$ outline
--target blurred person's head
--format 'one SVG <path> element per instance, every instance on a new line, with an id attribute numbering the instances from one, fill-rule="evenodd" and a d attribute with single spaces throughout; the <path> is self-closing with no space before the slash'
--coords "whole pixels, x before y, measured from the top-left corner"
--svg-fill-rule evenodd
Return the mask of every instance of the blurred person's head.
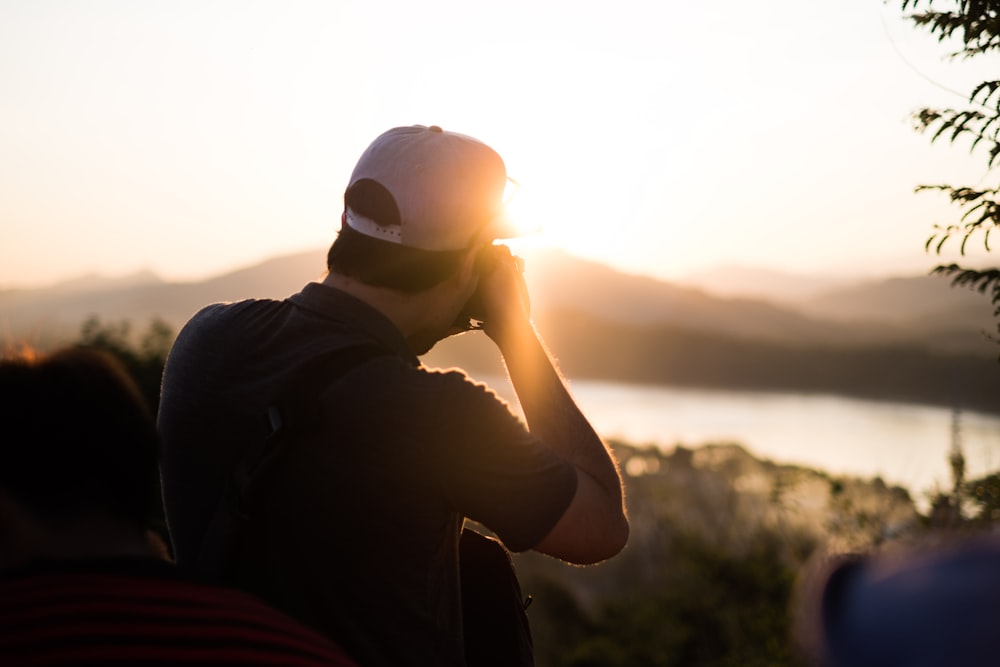
<path id="1" fill-rule="evenodd" d="M 969 539 L 956 539 L 888 550 L 880 554 L 840 556 L 814 568 L 804 576 L 799 635 L 804 650 L 825 667 L 881 667 L 889 665 L 936 667 L 968 667 L 991 664 L 1000 652 L 1000 604 L 1000 533 Z"/>
<path id="2" fill-rule="evenodd" d="M 26 355 L 0 360 L 0 569 L 32 560 L 133 553 L 146 545 L 146 529 L 155 506 L 158 442 L 154 421 L 134 382 L 116 360 L 104 353 L 82 348 L 69 348 L 41 358 Z"/>

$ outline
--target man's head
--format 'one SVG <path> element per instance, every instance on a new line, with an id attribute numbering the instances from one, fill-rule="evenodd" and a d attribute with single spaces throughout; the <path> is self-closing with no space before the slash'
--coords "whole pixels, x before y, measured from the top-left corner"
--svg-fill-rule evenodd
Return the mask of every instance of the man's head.
<path id="1" fill-rule="evenodd" d="M 328 256 L 328 268 L 333 272 L 348 276 L 367 284 L 412 293 L 423 291 L 454 274 L 471 248 L 513 235 L 505 217 L 503 198 L 508 179 L 503 161 L 494 150 L 470 136 L 444 131 L 436 126 L 395 127 L 376 138 L 358 160 L 346 191 L 341 231 Z"/>
<path id="2" fill-rule="evenodd" d="M 133 381 L 113 358 L 92 350 L 75 347 L 38 359 L 29 356 L 0 360 L 0 421 L 3 425 L 3 435 L 0 439 L 0 498 L 3 502 L 1 519 L 10 519 L 15 507 L 19 516 L 29 517 L 32 527 L 52 533 L 95 518 L 141 536 L 154 509 L 157 468 L 158 442 L 153 419 Z M 2 539 L 11 539 L 8 525 L 0 525 Z"/>

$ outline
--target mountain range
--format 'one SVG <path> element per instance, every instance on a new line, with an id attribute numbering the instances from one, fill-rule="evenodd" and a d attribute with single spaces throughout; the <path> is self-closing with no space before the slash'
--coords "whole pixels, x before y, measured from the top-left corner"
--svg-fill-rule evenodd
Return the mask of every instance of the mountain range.
<path id="1" fill-rule="evenodd" d="M 1000 413 L 1000 367 L 996 362 L 998 347 L 987 335 L 997 331 L 990 304 L 984 295 L 950 286 L 946 277 L 925 275 L 834 284 L 802 278 L 799 290 L 780 290 L 781 281 L 795 282 L 796 276 L 772 276 L 774 287 L 755 296 L 723 296 L 718 281 L 703 288 L 632 275 L 558 251 L 544 250 L 525 255 L 535 321 L 567 375 L 642 382 L 763 389 L 836 392 L 871 397 L 942 403 L 954 402 L 957 391 L 966 405 Z M 139 328 L 156 317 L 176 330 L 204 304 L 248 298 L 283 298 L 322 276 L 326 251 L 318 249 L 278 257 L 202 281 L 172 283 L 146 271 L 115 280 L 92 276 L 46 288 L 0 291 L 0 341 L 7 346 L 24 341 L 41 349 L 73 339 L 85 319 L 95 315 L 103 322 L 129 321 Z M 480 373 L 501 371 L 497 353 L 482 334 L 467 334 L 443 341 L 424 360 L 430 365 L 458 365 Z"/>

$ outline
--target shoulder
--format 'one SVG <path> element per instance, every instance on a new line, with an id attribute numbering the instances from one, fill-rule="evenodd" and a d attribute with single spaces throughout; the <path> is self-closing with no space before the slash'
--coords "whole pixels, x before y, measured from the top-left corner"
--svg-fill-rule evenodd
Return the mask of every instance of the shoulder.
<path id="1" fill-rule="evenodd" d="M 203 307 L 194 314 L 182 329 L 182 334 L 186 331 L 192 331 L 196 332 L 221 327 L 230 327 L 235 322 L 253 319 L 285 307 L 285 302 L 271 299 L 247 299 L 239 301 L 214 303 Z"/>
<path id="2" fill-rule="evenodd" d="M 346 410 L 350 413 L 349 420 L 363 424 L 368 437 L 375 440 L 402 438 L 439 452 L 443 450 L 450 452 L 462 442 L 470 440 L 482 444 L 523 437 L 526 430 L 518 415 L 496 392 L 483 383 L 474 381 L 462 371 L 455 369 L 435 369 L 412 365 L 405 360 L 388 353 L 366 361 L 343 376 L 341 381 L 332 386 L 323 400 L 341 415 Z"/>
<path id="3" fill-rule="evenodd" d="M 364 364 L 364 372 L 379 376 L 378 382 L 387 382 L 402 389 L 448 395 L 450 398 L 477 397 L 503 402 L 498 393 L 483 382 L 473 379 L 464 370 L 457 368 L 446 369 L 422 366 L 385 349 L 380 352 L 368 353 L 369 358 Z"/>
<path id="4" fill-rule="evenodd" d="M 220 337 L 233 331 L 233 323 L 238 322 L 249 315 L 255 308 L 266 307 L 258 304 L 267 303 L 254 300 L 247 300 L 230 303 L 217 303 L 204 306 L 193 315 L 183 326 L 179 332 L 173 346 L 174 351 L 183 349 L 187 346 L 203 343 L 206 338 L 210 339 Z"/>
<path id="5" fill-rule="evenodd" d="M 244 301 L 210 304 L 197 311 L 180 330 L 172 346 L 168 360 L 168 367 L 181 361 L 185 363 L 215 361 L 221 356 L 226 357 L 244 346 L 252 336 L 269 330 L 265 324 L 281 318 L 281 313 L 287 308 L 282 301 L 250 299 Z"/>
<path id="6" fill-rule="evenodd" d="M 414 368 L 402 369 L 404 386 L 413 394 L 424 396 L 429 408 L 434 408 L 457 417 L 476 414 L 483 418 L 493 415 L 513 416 L 514 410 L 500 394 L 484 382 L 473 379 L 462 370 L 453 368 L 444 369 L 420 367 Z"/>
<path id="7" fill-rule="evenodd" d="M 486 383 L 472 378 L 463 370 L 456 368 L 449 368 L 445 369 L 424 367 L 422 366 L 417 369 L 420 377 L 419 381 L 438 388 L 441 391 L 455 397 L 466 397 L 472 399 L 478 398 L 504 402 L 497 392 Z"/>

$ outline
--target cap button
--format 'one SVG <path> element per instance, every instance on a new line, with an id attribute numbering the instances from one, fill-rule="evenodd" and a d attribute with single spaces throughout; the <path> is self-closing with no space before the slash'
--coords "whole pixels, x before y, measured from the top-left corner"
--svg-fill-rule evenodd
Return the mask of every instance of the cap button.
<path id="1" fill-rule="evenodd" d="M 443 132 L 442 128 L 436 125 L 431 125 L 428 129 L 433 132 L 441 133 Z"/>

